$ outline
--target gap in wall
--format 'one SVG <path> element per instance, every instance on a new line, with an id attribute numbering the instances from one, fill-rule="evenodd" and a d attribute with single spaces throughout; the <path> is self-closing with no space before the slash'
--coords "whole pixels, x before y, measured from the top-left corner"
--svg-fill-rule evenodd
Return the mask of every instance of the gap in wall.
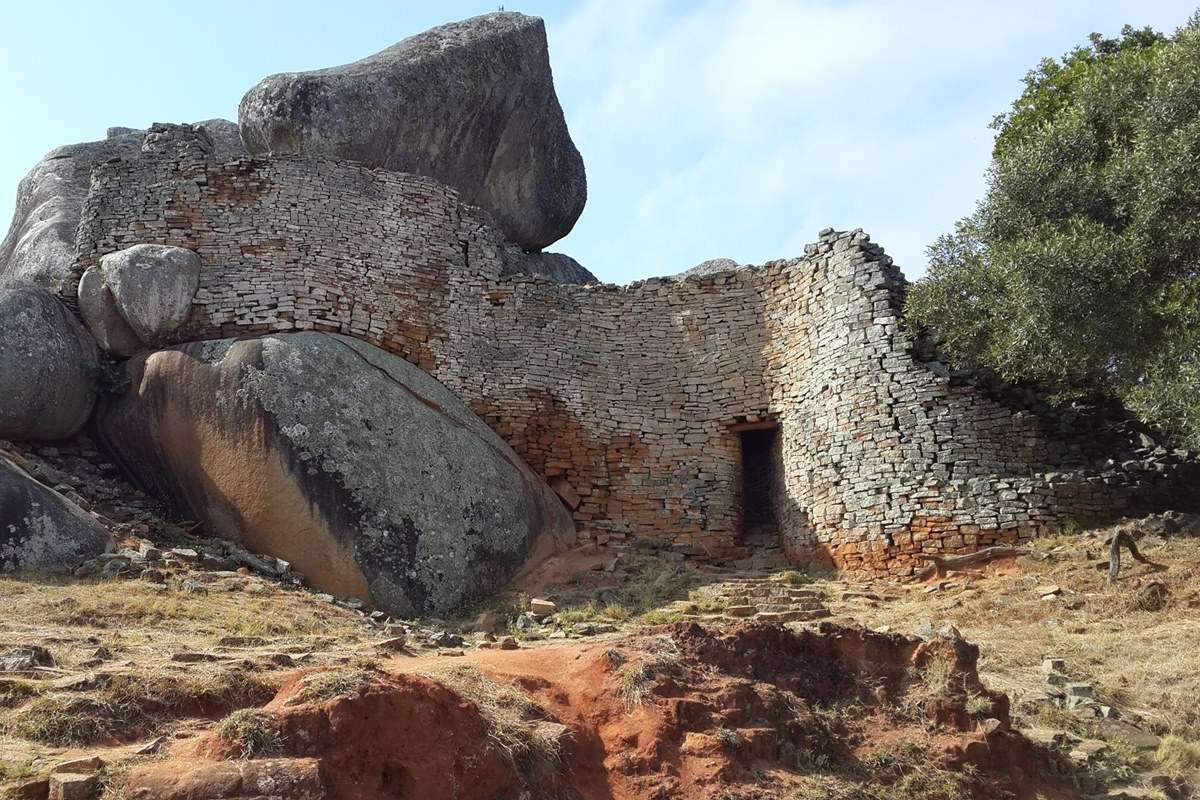
<path id="1" fill-rule="evenodd" d="M 763 547 L 779 544 L 779 530 L 775 498 L 781 477 L 782 467 L 778 423 L 773 420 L 746 426 L 737 431 L 740 441 L 741 463 L 741 506 L 743 544 L 750 547 Z"/>

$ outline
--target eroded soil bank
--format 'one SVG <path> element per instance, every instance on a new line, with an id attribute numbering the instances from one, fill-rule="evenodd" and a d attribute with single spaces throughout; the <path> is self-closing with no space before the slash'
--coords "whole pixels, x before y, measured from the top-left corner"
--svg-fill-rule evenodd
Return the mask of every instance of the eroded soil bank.
<path id="1" fill-rule="evenodd" d="M 469 799 L 534 797 L 627 800 L 646 798 L 891 797 L 1073 797 L 1051 752 L 1033 744 L 1010 727 L 1007 697 L 987 690 L 976 675 L 977 648 L 951 635 L 925 639 L 828 624 L 798 631 L 772 624 L 747 624 L 723 633 L 683 623 L 613 639 L 516 650 L 480 649 L 458 657 L 399 654 L 377 665 L 298 672 L 265 707 L 240 713 L 207 733 L 175 743 L 164 760 L 135 768 L 125 783 L 126 796 L 143 800 L 209 800 L 258 797 L 305 797 L 347 800 L 378 798 Z"/>

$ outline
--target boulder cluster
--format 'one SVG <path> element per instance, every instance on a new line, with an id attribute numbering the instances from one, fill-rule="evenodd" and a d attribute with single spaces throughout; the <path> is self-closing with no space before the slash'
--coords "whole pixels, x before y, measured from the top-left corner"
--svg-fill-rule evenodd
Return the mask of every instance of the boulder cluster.
<path id="1" fill-rule="evenodd" d="M 154 148 L 159 129 L 111 128 L 105 140 L 52 150 L 20 184 L 12 227 L 0 247 L 0 440 L 43 443 L 68 441 L 86 428 L 130 478 L 180 518 L 202 523 L 211 533 L 290 565 L 314 588 L 401 614 L 445 612 L 486 595 L 575 535 L 569 512 L 543 481 L 455 395 L 414 365 L 357 339 L 315 331 L 181 342 L 200 284 L 201 271 L 222 269 L 188 248 L 146 242 L 114 250 L 78 275 L 75 243 L 94 168 Z M 482 210 L 518 249 L 511 271 L 542 274 L 558 281 L 593 282 L 591 274 L 570 257 L 540 250 L 570 232 L 586 201 L 586 179 L 554 89 L 543 22 L 517 13 L 495 13 L 435 28 L 358 62 L 329 69 L 269 76 L 241 99 L 238 124 L 218 119 L 194 124 L 209 159 L 334 159 L 436 179 Z M 0 570 L 79 569 L 79 564 L 120 563 L 104 522 L 8 460 L 0 460 Z"/>

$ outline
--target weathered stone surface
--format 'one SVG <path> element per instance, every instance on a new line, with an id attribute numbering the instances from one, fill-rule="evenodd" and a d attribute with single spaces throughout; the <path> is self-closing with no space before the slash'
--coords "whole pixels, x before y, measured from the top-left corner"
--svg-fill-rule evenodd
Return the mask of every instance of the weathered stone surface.
<path id="1" fill-rule="evenodd" d="M 1200 462 L 1183 451 L 1169 453 L 1140 441 L 1135 425 L 1085 408 L 1053 409 L 1023 390 L 979 389 L 974 379 L 922 361 L 924 348 L 900 322 L 905 279 L 887 254 L 862 231 L 823 231 L 803 257 L 682 280 L 658 278 L 623 286 L 570 286 L 524 274 L 512 250 L 479 212 L 434 178 L 302 157 L 196 164 L 184 130 L 179 144 L 135 159 L 99 167 L 79 243 L 80 273 L 106 253 L 147 237 L 145 230 L 169 230 L 165 242 L 195 249 L 205 261 L 200 290 L 182 337 L 189 340 L 312 329 L 345 333 L 415 362 L 462 398 L 539 474 L 564 491 L 582 533 L 600 545 L 652 541 L 683 557 L 742 558 L 741 424 L 778 424 L 772 504 L 791 559 L 903 577 L 924 566 L 923 554 L 1021 543 L 1070 519 L 1089 525 L 1161 508 L 1196 509 Z M 204 223 L 185 232 L 170 229 L 175 216 Z"/>
<path id="2" fill-rule="evenodd" d="M 30 284 L 58 290 L 70 275 L 76 234 L 82 205 L 88 192 L 91 169 L 108 159 L 136 153 L 141 143 L 141 134 L 120 134 L 106 140 L 65 146 L 52 150 L 23 178 L 18 187 L 13 219 L 7 235 L 0 247 L 0 286 Z"/>
<path id="3" fill-rule="evenodd" d="M 78 288 L 78 305 L 82 316 L 90 332 L 103 350 L 122 356 L 128 356 L 144 348 L 144 344 L 122 316 L 98 266 L 86 270 L 80 280 Z"/>
<path id="4" fill-rule="evenodd" d="M 127 780 L 125 796 L 133 800 L 324 800 L 329 796 L 321 772 L 321 762 L 315 758 L 261 758 L 252 760 L 211 761 L 200 759 L 192 759 L 181 769 L 172 764 L 166 768 L 154 762 L 136 767 Z"/>
<path id="5" fill-rule="evenodd" d="M 697 277 L 703 277 L 737 269 L 742 266 L 733 259 L 725 258 L 716 258 L 703 261 L 693 267 L 678 274 L 676 278 Z"/>
<path id="6" fill-rule="evenodd" d="M 106 530 L 83 510 L 52 490 L 35 481 L 14 462 L 0 453 L 0 572 L 19 570 L 51 570 L 69 567 L 105 552 L 111 543 Z"/>
<path id="7" fill-rule="evenodd" d="M 64 146 L 52 150 L 23 178 L 18 187 L 13 219 L 7 235 L 0 245 L 0 286 L 32 284 L 58 291 L 70 277 L 77 229 L 80 221 L 81 208 L 89 190 L 91 170 L 97 165 L 114 158 L 128 158 L 137 154 L 142 145 L 144 131 L 129 128 L 110 128 L 106 140 Z M 226 120 L 214 119 L 198 123 L 212 139 L 218 159 L 229 160 L 246 154 L 236 124 Z"/>
<path id="8" fill-rule="evenodd" d="M 508 260 L 515 263 L 507 264 L 501 275 L 509 275 L 519 273 L 539 275 L 561 284 L 594 284 L 600 282 L 591 272 L 572 257 L 561 253 L 545 252 L 522 253 L 520 258 Z"/>
<path id="9" fill-rule="evenodd" d="M 0 438 L 15 440 L 56 440 L 73 436 L 87 421 L 94 403 L 93 381 L 98 364 L 96 345 L 86 330 L 61 302 L 44 289 L 32 286 L 0 288 Z"/>
<path id="10" fill-rule="evenodd" d="M 216 118 L 193 123 L 191 125 L 207 134 L 213 145 L 213 159 L 219 162 L 224 162 L 243 157 L 249 155 L 242 141 L 238 124 L 229 120 Z"/>
<path id="11" fill-rule="evenodd" d="M 352 64 L 309 72 L 271 75 L 250 90 L 240 102 L 239 119 L 243 140 L 251 154 L 310 154 L 359 161 L 371 166 L 431 176 L 460 191 L 464 201 L 488 210 L 508 237 L 527 250 L 538 250 L 569 233 L 587 200 L 583 161 L 571 139 L 553 85 L 543 20 L 511 12 L 489 14 L 437 27 Z"/>
<path id="12" fill-rule="evenodd" d="M 49 779 L 49 800 L 94 800 L 100 795 L 100 781 L 98 775 L 92 774 L 60 773 L 62 774 L 52 774 Z"/>
<path id="13" fill-rule="evenodd" d="M 103 256 L 100 260 L 100 278 L 108 293 L 93 290 L 99 305 L 111 297 L 115 308 L 131 330 L 144 344 L 159 344 L 185 322 L 193 299 L 198 289 L 201 264 L 199 256 L 189 249 L 155 244 L 140 244 Z M 101 311 L 101 316 L 106 319 L 112 314 Z"/>
<path id="14" fill-rule="evenodd" d="M 397 614 L 443 612 L 494 591 L 525 565 L 562 546 L 574 534 L 570 516 L 549 488 L 522 463 L 515 453 L 445 387 L 409 363 L 353 338 L 310 332 L 249 339 L 198 342 L 139 356 L 128 362 L 134 391 L 105 402 L 97 417 L 101 440 L 117 461 L 147 489 L 190 517 L 206 521 L 218 535 L 244 542 L 252 550 L 284 558 L 315 587 L 341 597 L 361 597 Z"/>

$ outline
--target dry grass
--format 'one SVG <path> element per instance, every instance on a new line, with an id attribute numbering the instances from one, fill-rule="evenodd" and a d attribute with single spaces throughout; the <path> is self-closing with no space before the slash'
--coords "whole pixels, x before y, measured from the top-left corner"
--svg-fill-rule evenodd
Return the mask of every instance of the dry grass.
<path id="1" fill-rule="evenodd" d="M 552 591 L 559 610 L 553 615 L 556 621 L 567 623 L 590 622 L 622 622 L 634 619 L 641 624 L 654 625 L 676 621 L 682 617 L 678 610 L 665 608 L 668 604 L 686 599 L 693 588 L 702 582 L 702 577 L 690 565 L 671 563 L 652 556 L 631 556 L 622 560 L 622 569 L 625 574 L 616 585 L 578 588 L 567 585 L 555 587 Z"/>
<path id="2" fill-rule="evenodd" d="M 493 681 L 473 666 L 460 664 L 436 668 L 421 673 L 474 702 L 487 722 L 489 738 L 513 764 L 526 771 L 537 771 L 557 768 L 561 761 L 561 743 L 557 737 L 549 735 L 547 727 L 539 724 L 547 720 L 545 712 L 525 694 L 515 687 Z"/>
<path id="3" fill-rule="evenodd" d="M 30 779 L 38 773 L 32 761 L 16 763 L 4 761 L 0 761 L 0 784 L 11 782 L 18 782 Z M 4 795 L 0 793 L 0 798 Z"/>
<path id="4" fill-rule="evenodd" d="M 1168 774 L 1177 777 L 1184 777 L 1200 772 L 1200 742 L 1188 741 L 1179 736 L 1169 735 L 1163 738 L 1155 755 L 1155 760 L 1161 769 Z"/>
<path id="5" fill-rule="evenodd" d="M 827 581 L 835 579 L 835 573 L 827 570 L 811 569 L 787 569 L 775 573 L 770 576 L 770 580 L 795 588 L 806 586 L 821 581 Z"/>
<path id="6" fill-rule="evenodd" d="M 81 693 L 42 695 L 21 706 L 0 722 L 0 728 L 7 734 L 32 741 L 59 746 L 90 744 L 112 738 L 123 740 L 131 739 L 165 721 L 191 714 L 226 710 L 261 704 L 273 696 L 278 686 L 267 677 L 240 670 L 225 670 L 214 673 L 182 676 L 140 671 L 136 674 L 117 674 L 97 690 Z"/>
<path id="7" fill-rule="evenodd" d="M 642 645 L 643 649 L 631 658 L 624 658 L 619 662 L 610 657 L 610 662 L 622 664 L 617 680 L 617 692 L 627 709 L 632 710 L 649 702 L 651 698 L 653 684 L 659 675 L 672 674 L 679 669 L 680 656 L 676 643 L 670 636 L 662 635 L 647 638 Z"/>
<path id="8" fill-rule="evenodd" d="M 565 624 L 573 624 L 593 622 L 621 622 L 630 618 L 631 614 L 628 608 L 617 602 L 603 604 L 593 599 L 581 604 L 555 612 L 554 621 Z"/>
<path id="9" fill-rule="evenodd" d="M 215 729 L 216 734 L 225 741 L 238 746 L 241 757 L 246 759 L 259 758 L 278 754 L 283 749 L 283 741 L 270 716 L 259 709 L 249 708 L 236 711 L 224 718 Z"/>
<path id="10" fill-rule="evenodd" d="M 311 674 L 305 677 L 301 694 L 304 699 L 319 701 L 326 701 L 352 692 L 372 680 L 374 673 L 368 669 L 353 668 L 349 669 L 332 669 Z"/>
<path id="11" fill-rule="evenodd" d="M 1200 671 L 1196 670 L 1194 644 L 1200 637 L 1200 615 L 1186 605 L 1200 600 L 1200 540 L 1177 539 L 1147 553 L 1148 558 L 1171 565 L 1166 572 L 1153 572 L 1139 563 L 1126 567 L 1116 588 L 1105 586 L 1105 573 L 1092 567 L 1085 555 L 1106 556 L 1098 540 L 1078 535 L 1037 541 L 1039 552 L 1056 551 L 1050 560 L 1021 559 L 1019 574 L 985 577 L 969 590 L 953 589 L 929 595 L 913 590 L 897 601 L 873 608 L 851 602 L 835 604 L 834 611 L 872 626 L 888 625 L 894 630 L 913 630 L 927 620 L 953 623 L 967 639 L 981 647 L 980 672 L 985 683 L 1016 698 L 1046 688 L 1039 664 L 1045 656 L 1063 657 L 1072 679 L 1094 682 L 1099 699 L 1145 714 L 1161 728 L 1200 739 Z M 1151 579 L 1164 581 L 1170 589 L 1169 605 L 1161 612 L 1131 610 L 1129 601 L 1140 583 Z M 1042 600 L 1034 588 L 1054 583 L 1066 591 L 1057 601 Z"/>
<path id="12" fill-rule="evenodd" d="M 89 691 L 53 690 L 46 682 L 0 680 L 0 727 L 8 760 L 44 757 L 47 748 L 80 745 L 93 747 L 108 740 L 126 741 L 169 731 L 178 720 L 220 714 L 265 702 L 275 694 L 282 669 L 244 649 L 234 655 L 251 659 L 251 666 L 228 662 L 179 664 L 169 661 L 172 653 L 192 651 L 214 652 L 223 636 L 274 638 L 277 643 L 263 647 L 314 652 L 314 663 L 327 660 L 371 636 L 357 615 L 308 595 L 250 578 L 211 583 L 207 591 L 186 591 L 182 584 L 157 585 L 137 580 L 71 580 L 40 576 L 4 576 L 0 581 L 6 612 L 0 623 L 0 643 L 48 645 L 65 672 L 96 671 L 101 682 Z M 99 644 L 112 656 L 99 665 L 81 666 L 95 655 Z"/>
<path id="13" fill-rule="evenodd" d="M 789 796 L 787 800 L 967 800 L 973 796 L 971 789 L 979 776 L 971 764 L 954 771 L 941 767 L 922 747 L 910 742 L 897 747 L 878 749 L 866 754 L 851 768 L 843 768 L 827 773 L 806 776 L 806 786 Z"/>
<path id="14" fill-rule="evenodd" d="M 931 696 L 939 696 L 948 692 L 956 675 L 954 663 L 950 659 L 943 656 L 938 656 L 929 659 L 917 672 L 916 676 L 923 686 L 924 690 Z"/>
<path id="15" fill-rule="evenodd" d="M 232 635 L 268 637 L 274 636 L 343 635 L 355 630 L 356 615 L 314 599 L 303 593 L 285 591 L 273 586 L 265 593 L 257 594 L 214 588 L 205 592 L 189 592 L 179 585 L 162 586 L 138 580 L 56 580 L 42 576 L 31 580 L 0 578 L 0 595 L 21 611 L 20 622 L 29 625 L 120 630 L 143 627 L 164 631 L 184 629 L 191 634 L 206 634 L 213 637 Z M 247 585 L 258 579 L 245 579 Z"/>
<path id="16" fill-rule="evenodd" d="M 19 705 L 27 700 L 40 694 L 42 690 L 32 682 L 19 679 L 0 679 L 0 709 L 11 708 Z"/>

